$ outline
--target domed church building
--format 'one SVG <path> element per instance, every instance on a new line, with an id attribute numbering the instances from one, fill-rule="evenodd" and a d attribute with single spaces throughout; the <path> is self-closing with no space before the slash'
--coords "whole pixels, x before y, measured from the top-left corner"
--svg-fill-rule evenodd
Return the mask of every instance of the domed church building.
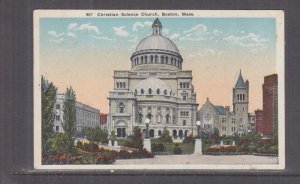
<path id="1" fill-rule="evenodd" d="M 150 119 L 149 128 L 149 133 L 150 137 L 159 137 L 165 129 L 169 130 L 171 136 L 178 138 L 182 138 L 192 133 L 196 134 L 196 114 L 198 105 L 196 102 L 196 94 L 193 87 L 192 80 L 192 71 L 182 70 L 183 59 L 176 45 L 168 38 L 162 35 L 162 24 L 157 18 L 152 25 L 152 34 L 141 41 L 137 46 L 135 51 L 130 58 L 131 62 L 131 70 L 114 71 L 114 90 L 110 92 L 108 97 L 109 103 L 108 126 L 109 131 L 115 131 L 118 137 L 125 137 L 132 134 L 134 127 L 140 127 L 144 132 L 146 128 L 145 119 Z"/>

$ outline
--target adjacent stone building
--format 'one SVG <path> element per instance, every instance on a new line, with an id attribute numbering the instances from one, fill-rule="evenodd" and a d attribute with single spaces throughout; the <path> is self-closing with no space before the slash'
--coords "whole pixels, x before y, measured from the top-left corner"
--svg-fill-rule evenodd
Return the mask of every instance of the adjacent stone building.
<path id="1" fill-rule="evenodd" d="M 145 118 L 150 118 L 150 137 L 159 137 L 164 129 L 169 130 L 171 135 L 182 138 L 193 132 L 196 128 L 195 124 L 196 120 L 196 114 L 198 105 L 196 102 L 196 94 L 192 82 L 192 71 L 182 70 L 183 59 L 176 45 L 168 38 L 162 35 L 162 24 L 157 18 L 152 25 L 152 34 L 141 41 L 137 46 L 135 51 L 130 58 L 131 62 L 131 70 L 121 71 L 114 71 L 114 89 L 109 94 L 108 98 L 109 102 L 108 127 L 110 132 L 114 130 L 118 137 L 125 137 L 132 134 L 134 127 L 138 127 L 145 131 Z"/>
<path id="2" fill-rule="evenodd" d="M 100 119 L 99 114 L 100 116 L 100 110 L 97 109 L 89 106 L 80 102 L 76 102 L 75 106 L 76 112 L 76 131 L 77 129 L 76 135 L 79 136 L 81 135 L 82 127 L 99 127 Z M 63 110 L 64 98 L 64 94 L 57 94 L 56 97 L 56 102 L 54 108 L 55 108 L 54 112 L 55 112 L 53 125 L 54 124 L 53 128 L 55 132 L 64 132 L 63 126 L 64 120 L 63 115 L 64 117 Z"/>
<path id="3" fill-rule="evenodd" d="M 210 134 L 218 131 L 220 135 L 231 135 L 236 134 L 240 136 L 246 135 L 252 131 L 252 127 L 254 123 L 253 118 L 253 114 L 249 114 L 248 110 L 249 98 L 249 84 L 248 80 L 244 81 L 241 71 L 240 71 L 235 85 L 233 89 L 232 98 L 233 108 L 231 112 L 230 106 L 225 106 L 215 105 L 209 101 L 209 97 L 200 109 L 197 114 L 197 120 L 201 121 L 204 125 L 204 131 Z"/>

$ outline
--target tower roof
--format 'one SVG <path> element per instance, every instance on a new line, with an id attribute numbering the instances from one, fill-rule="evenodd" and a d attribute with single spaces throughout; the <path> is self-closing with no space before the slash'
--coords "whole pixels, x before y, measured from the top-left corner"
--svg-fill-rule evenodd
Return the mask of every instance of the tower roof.
<path id="1" fill-rule="evenodd" d="M 152 28 L 157 27 L 163 28 L 162 27 L 162 25 L 158 18 L 156 18 L 152 25 Z"/>
<path id="2" fill-rule="evenodd" d="M 240 69 L 238 76 L 235 86 L 235 88 L 242 88 L 246 87 L 246 85 L 241 73 L 241 71 Z"/>

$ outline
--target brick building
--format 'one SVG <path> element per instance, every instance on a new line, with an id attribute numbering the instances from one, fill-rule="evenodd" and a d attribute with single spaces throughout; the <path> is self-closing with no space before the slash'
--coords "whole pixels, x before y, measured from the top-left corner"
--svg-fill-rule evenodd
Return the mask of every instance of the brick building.
<path id="1" fill-rule="evenodd" d="M 255 111 L 255 129 L 257 133 L 263 133 L 263 110 L 258 109 L 256 110 Z"/>
<path id="2" fill-rule="evenodd" d="M 104 130 L 108 130 L 107 123 L 107 114 L 103 113 L 101 113 L 100 116 L 100 128 Z"/>
<path id="3" fill-rule="evenodd" d="M 278 123 L 278 78 L 277 74 L 272 74 L 274 75 L 265 76 L 264 79 L 264 83 L 262 87 L 263 89 L 263 129 L 262 133 L 265 135 L 270 135 L 274 132 L 277 132 L 278 128 L 277 129 Z"/>

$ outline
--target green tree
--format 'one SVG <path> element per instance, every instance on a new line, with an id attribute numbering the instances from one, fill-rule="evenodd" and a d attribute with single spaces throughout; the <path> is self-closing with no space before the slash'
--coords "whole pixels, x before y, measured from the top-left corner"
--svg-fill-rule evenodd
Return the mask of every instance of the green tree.
<path id="1" fill-rule="evenodd" d="M 59 154 L 68 152 L 67 151 L 66 145 L 67 143 L 67 137 L 65 133 L 58 133 L 54 134 L 52 138 L 50 140 L 51 145 L 51 149 L 54 154 Z"/>
<path id="2" fill-rule="evenodd" d="M 83 133 L 86 138 L 90 141 L 92 142 L 96 142 L 107 143 L 108 140 L 107 139 L 108 134 L 102 130 L 102 129 L 98 127 L 94 128 L 90 127 L 83 127 Z"/>
<path id="3" fill-rule="evenodd" d="M 159 141 L 164 142 L 172 142 L 172 137 L 170 136 L 170 132 L 166 129 L 164 129 L 164 130 L 159 138 Z"/>
<path id="4" fill-rule="evenodd" d="M 50 138 L 52 137 L 53 133 L 53 123 L 54 111 L 54 107 L 56 100 L 56 95 L 57 89 L 53 84 L 53 83 L 46 80 L 42 75 L 41 80 L 41 97 L 42 125 L 42 154 L 43 156 L 47 155 L 51 153 L 51 145 Z"/>
<path id="5" fill-rule="evenodd" d="M 65 92 L 64 98 L 63 113 L 63 120 L 64 118 L 63 128 L 65 132 L 67 141 L 66 148 L 67 148 L 67 152 L 72 155 L 73 153 L 73 149 L 75 136 L 76 128 L 75 123 L 76 125 L 76 109 L 75 111 L 76 98 L 75 91 L 70 86 Z"/>

